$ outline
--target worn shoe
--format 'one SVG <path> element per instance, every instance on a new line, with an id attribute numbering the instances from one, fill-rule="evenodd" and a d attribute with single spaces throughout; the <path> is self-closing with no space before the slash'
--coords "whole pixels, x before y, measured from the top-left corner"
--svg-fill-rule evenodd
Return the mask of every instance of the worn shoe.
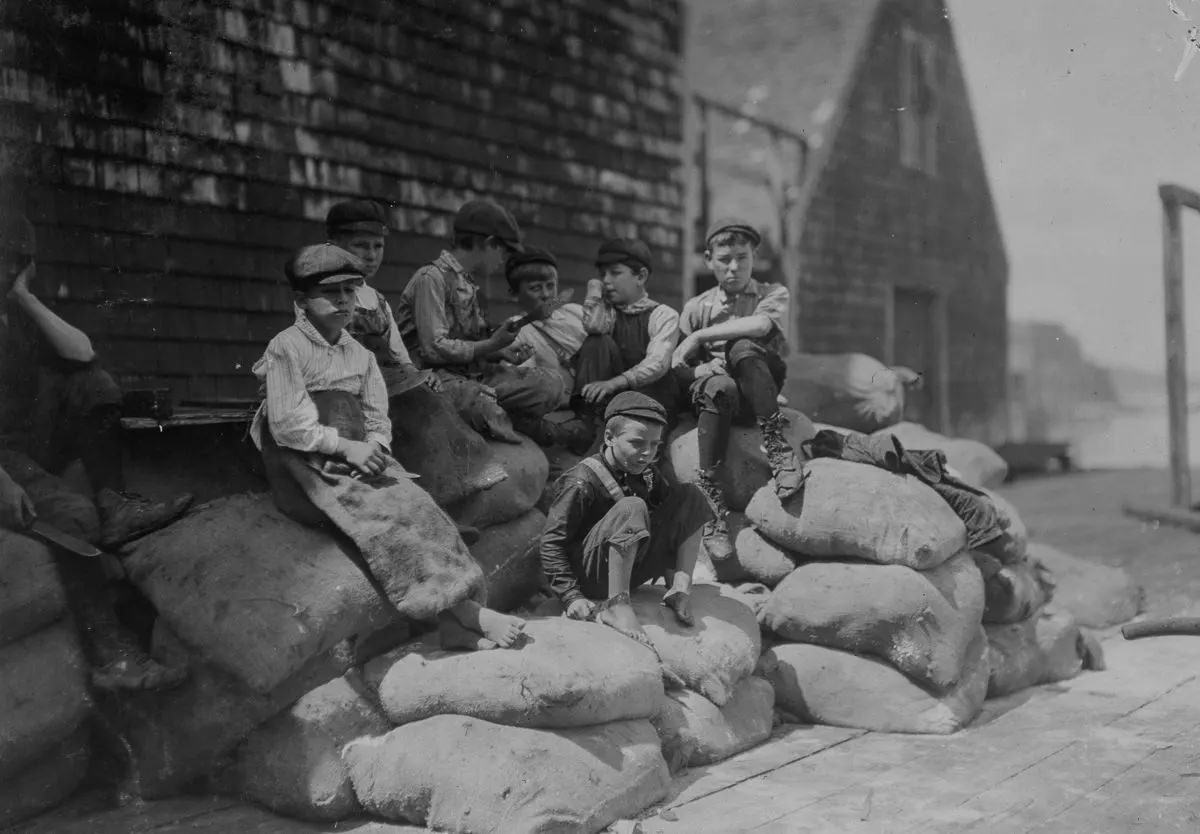
<path id="1" fill-rule="evenodd" d="M 785 499 L 799 492 L 805 480 L 806 475 L 800 462 L 785 436 L 786 418 L 778 411 L 771 416 L 757 419 L 763 442 L 763 446 L 775 483 L 776 492 L 779 498 Z"/>
<path id="2" fill-rule="evenodd" d="M 711 561 L 721 561 L 729 558 L 734 554 L 727 524 L 729 511 L 722 488 L 717 480 L 718 466 L 710 470 L 700 472 L 697 485 L 710 504 L 714 517 L 705 523 L 702 529 L 702 545 L 707 551 Z"/>
<path id="3" fill-rule="evenodd" d="M 164 527 L 181 517 L 194 501 L 194 494 L 185 493 L 167 502 L 155 502 L 133 493 L 102 489 L 97 494 L 96 502 L 101 518 L 101 532 L 100 543 L 102 547 L 111 549 Z"/>
<path id="4" fill-rule="evenodd" d="M 167 690 L 178 686 L 186 680 L 189 671 L 184 667 L 167 667 L 140 651 L 127 650 L 123 654 L 91 672 L 91 681 L 95 688 L 108 691 L 119 690 L 147 691 L 152 690 Z"/>

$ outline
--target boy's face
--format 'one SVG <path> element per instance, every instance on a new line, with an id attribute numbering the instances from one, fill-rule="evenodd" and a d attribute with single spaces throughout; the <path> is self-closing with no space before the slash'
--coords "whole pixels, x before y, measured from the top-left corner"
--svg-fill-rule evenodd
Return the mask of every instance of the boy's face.
<path id="1" fill-rule="evenodd" d="M 740 292 L 744 290 L 752 276 L 754 261 L 754 249 L 749 243 L 740 242 L 731 244 L 716 244 L 706 253 L 706 263 L 721 287 L 727 292 Z"/>
<path id="2" fill-rule="evenodd" d="M 357 290 L 365 284 L 362 278 L 356 278 L 333 284 L 322 284 L 311 288 L 306 292 L 296 294 L 296 301 L 304 309 L 306 316 L 323 335 L 332 342 L 350 322 L 355 306 Z"/>
<path id="3" fill-rule="evenodd" d="M 625 305 L 641 299 L 645 294 L 645 285 L 647 278 L 647 272 L 644 268 L 635 270 L 623 263 L 607 264 L 601 268 L 600 274 L 604 287 L 606 300 L 615 305 Z"/>
<path id="4" fill-rule="evenodd" d="M 521 310 L 525 313 L 532 313 L 537 311 L 545 304 L 555 299 L 558 295 L 557 272 L 553 271 L 553 276 L 540 276 L 521 279 L 515 293 L 516 300 Z"/>
<path id="5" fill-rule="evenodd" d="M 373 278 L 382 264 L 385 247 L 385 236 L 363 232 L 353 232 L 348 234 L 335 236 L 331 242 L 359 257 L 365 262 L 367 269 L 366 280 Z"/>
<path id="6" fill-rule="evenodd" d="M 611 451 L 614 459 L 620 469 L 631 474 L 640 474 L 655 460 L 660 450 L 663 427 L 656 423 L 626 420 L 618 432 L 606 427 L 605 434 L 605 444 Z"/>

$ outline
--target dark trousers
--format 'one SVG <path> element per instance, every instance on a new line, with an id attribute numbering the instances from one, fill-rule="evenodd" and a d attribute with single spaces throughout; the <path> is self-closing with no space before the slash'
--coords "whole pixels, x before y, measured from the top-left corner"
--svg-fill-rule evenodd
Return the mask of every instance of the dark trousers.
<path id="1" fill-rule="evenodd" d="M 652 513 L 643 499 L 629 496 L 618 501 L 586 535 L 578 559 L 573 559 L 581 591 L 591 599 L 608 599 L 608 555 L 611 547 L 625 554 L 636 553 L 630 585 L 630 590 L 659 577 L 669 578 L 668 574 L 675 569 L 677 551 L 681 545 L 712 517 L 710 506 L 698 489 L 692 484 L 682 484 L 675 487 L 660 506 Z"/>
<path id="2" fill-rule="evenodd" d="M 586 384 L 610 380 L 629 369 L 613 336 L 606 334 L 593 334 L 586 337 L 575 359 L 575 384 L 572 404 L 577 412 L 592 411 L 597 416 L 603 413 L 606 402 L 593 405 L 583 403 L 579 395 Z M 674 425 L 678 413 L 679 386 L 677 380 L 668 372 L 660 379 L 634 390 L 650 397 L 660 403 L 668 413 L 668 428 Z"/>
<path id="3" fill-rule="evenodd" d="M 786 376 L 786 364 L 782 358 L 752 339 L 739 339 L 726 346 L 726 372 L 691 379 L 688 388 L 691 402 L 698 415 L 699 462 L 702 470 L 710 470 L 723 462 L 728 444 L 731 427 L 735 422 L 740 425 L 750 425 L 757 419 L 771 416 L 779 410 L 778 396 Z"/>

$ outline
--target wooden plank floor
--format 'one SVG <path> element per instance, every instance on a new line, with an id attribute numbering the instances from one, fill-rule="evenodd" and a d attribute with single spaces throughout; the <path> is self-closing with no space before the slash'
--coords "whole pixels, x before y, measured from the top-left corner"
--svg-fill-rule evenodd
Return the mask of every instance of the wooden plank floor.
<path id="1" fill-rule="evenodd" d="M 676 779 L 667 802 L 640 822 L 644 834 L 843 832 L 1037 832 L 1197 832 L 1200 822 L 1200 638 L 1170 637 L 1128 642 L 1115 635 L 1105 641 L 1109 670 L 990 702 L 974 726 L 952 737 L 893 735 L 826 727 L 782 726 L 768 743 L 717 765 L 691 770 Z M 172 834 L 351 832 L 358 834 L 407 834 L 420 829 L 361 820 L 326 826 L 298 823 L 232 801 L 207 798 L 146 803 L 113 811 L 83 811 L 69 808 L 17 829 L 22 834 L 127 834 L 133 832 Z"/>

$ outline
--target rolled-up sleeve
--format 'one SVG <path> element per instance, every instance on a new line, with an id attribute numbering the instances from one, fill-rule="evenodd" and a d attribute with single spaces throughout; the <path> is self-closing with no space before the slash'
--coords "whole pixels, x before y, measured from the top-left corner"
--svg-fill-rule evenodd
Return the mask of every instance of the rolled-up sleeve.
<path id="1" fill-rule="evenodd" d="M 571 542 L 582 542 L 588 531 L 580 529 L 584 511 L 591 487 L 584 481 L 573 477 L 565 480 L 547 513 L 547 518 L 540 546 L 540 557 L 543 570 L 552 590 L 565 606 L 578 599 L 584 598 L 570 560 L 569 546 Z"/>
<path id="2" fill-rule="evenodd" d="M 380 295 L 381 306 L 388 326 L 388 345 L 392 361 L 404 366 L 413 365 L 411 357 L 405 345 L 391 307 Z"/>
<path id="3" fill-rule="evenodd" d="M 786 333 L 790 297 L 788 288 L 780 283 L 772 285 L 764 285 L 765 292 L 759 301 L 752 315 L 764 316 L 769 319 L 779 332 Z"/>
<path id="4" fill-rule="evenodd" d="M 435 365 L 467 363 L 475 359 L 475 342 L 450 338 L 450 323 L 445 301 L 446 289 L 442 273 L 435 267 L 426 267 L 415 274 L 408 289 L 421 359 L 428 364 Z"/>
<path id="5" fill-rule="evenodd" d="M 633 367 L 621 374 L 630 389 L 639 388 L 654 382 L 663 377 L 669 370 L 673 353 L 679 340 L 680 324 L 679 314 L 673 309 L 661 303 L 650 314 L 647 325 L 649 340 L 647 345 L 645 357 Z"/>
<path id="6" fill-rule="evenodd" d="M 364 377 L 363 388 L 360 396 L 363 408 L 366 440 L 378 442 L 382 448 L 390 452 L 392 429 L 388 413 L 388 401 L 386 385 L 374 355 L 370 355 L 367 372 Z"/>
<path id="7" fill-rule="evenodd" d="M 299 357 L 295 347 L 278 338 L 270 343 L 264 355 L 255 366 L 255 374 L 264 379 L 266 391 L 266 415 L 268 427 L 279 446 L 305 452 L 318 452 L 330 455 L 337 453 L 339 434 L 335 428 L 320 425 L 317 409 L 306 388 Z"/>
<path id="8" fill-rule="evenodd" d="M 704 327 L 701 314 L 702 299 L 698 296 L 688 300 L 685 304 L 677 325 L 680 333 L 685 336 L 689 335 Z"/>

